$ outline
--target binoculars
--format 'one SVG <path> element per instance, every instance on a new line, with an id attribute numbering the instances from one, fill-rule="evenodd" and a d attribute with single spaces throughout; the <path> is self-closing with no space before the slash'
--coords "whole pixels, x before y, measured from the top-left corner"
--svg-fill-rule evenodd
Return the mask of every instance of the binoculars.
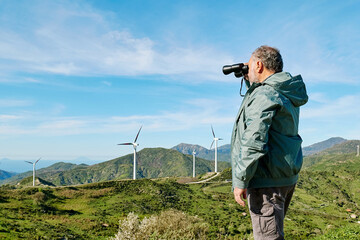
<path id="1" fill-rule="evenodd" d="M 244 76 L 244 75 L 248 73 L 249 67 L 248 69 L 248 65 L 244 65 L 243 63 L 236 63 L 238 64 L 228 65 L 223 66 L 223 70 L 222 68 L 224 74 L 227 75 L 233 72 L 234 72 L 235 77 L 239 78 Z"/>

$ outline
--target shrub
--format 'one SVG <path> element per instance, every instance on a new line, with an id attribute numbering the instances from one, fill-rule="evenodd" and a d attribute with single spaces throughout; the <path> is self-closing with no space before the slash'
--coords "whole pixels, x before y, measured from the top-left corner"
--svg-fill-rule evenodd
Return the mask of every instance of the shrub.
<path id="1" fill-rule="evenodd" d="M 36 192 L 33 196 L 34 204 L 37 205 L 43 205 L 45 203 L 46 199 L 46 195 L 42 192 Z"/>
<path id="2" fill-rule="evenodd" d="M 208 224 L 196 216 L 188 216 L 183 212 L 176 210 L 167 210 L 158 215 L 153 215 L 148 218 L 145 218 L 141 221 L 138 216 L 133 213 L 129 213 L 126 219 L 120 221 L 119 232 L 110 240 L 122 240 L 135 239 L 139 240 L 152 239 L 206 239 L 206 234 L 208 230 Z"/>

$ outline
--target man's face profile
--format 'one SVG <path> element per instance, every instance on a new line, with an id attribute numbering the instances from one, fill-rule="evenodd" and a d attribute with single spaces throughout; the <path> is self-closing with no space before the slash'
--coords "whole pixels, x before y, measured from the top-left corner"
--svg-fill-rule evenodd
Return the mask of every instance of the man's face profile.
<path id="1" fill-rule="evenodd" d="M 252 55 L 248 63 L 245 64 L 248 65 L 249 69 L 248 74 L 245 75 L 245 79 L 249 81 L 251 83 L 258 82 L 258 78 L 256 72 L 256 64 L 255 60 Z"/>

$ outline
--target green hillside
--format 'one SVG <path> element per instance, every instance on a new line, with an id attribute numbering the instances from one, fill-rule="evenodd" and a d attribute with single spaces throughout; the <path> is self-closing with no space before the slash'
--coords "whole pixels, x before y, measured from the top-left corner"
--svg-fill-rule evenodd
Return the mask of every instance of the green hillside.
<path id="1" fill-rule="evenodd" d="M 45 178 L 48 176 L 53 175 L 57 173 L 60 173 L 67 170 L 74 169 L 79 168 L 77 169 L 85 168 L 89 165 L 84 164 L 80 164 L 80 165 L 70 163 L 58 162 L 48 167 L 36 170 L 36 176 L 39 176 Z M 16 184 L 23 179 L 29 177 L 33 175 L 33 171 L 28 171 L 28 172 L 17 174 L 9 178 L 0 181 L 0 184 Z"/>
<path id="2" fill-rule="evenodd" d="M 133 170 L 133 153 L 125 156 L 90 166 L 77 165 L 64 169 L 61 164 L 37 171 L 37 176 L 58 186 L 63 185 L 71 185 L 97 182 L 120 179 L 128 179 L 132 178 Z M 175 150 L 160 148 L 146 148 L 137 153 L 137 178 L 151 178 L 174 177 L 187 177 L 192 176 L 193 157 L 189 155 L 185 155 Z M 199 175 L 208 172 L 214 171 L 214 161 L 205 160 L 200 158 L 196 158 L 196 174 Z M 223 169 L 227 168 L 231 165 L 226 162 L 218 162 L 218 168 L 220 172 Z M 8 179 L 6 183 L 15 184 L 21 179 L 21 175 Z M 23 177 L 28 177 L 24 173 Z"/>
<path id="3" fill-rule="evenodd" d="M 332 147 L 321 152 L 323 154 L 330 154 L 347 153 L 356 153 L 357 149 L 357 145 L 360 145 L 360 140 L 349 140 L 342 143 L 335 145 Z"/>
<path id="4" fill-rule="evenodd" d="M 360 140 L 349 140 L 342 143 L 334 145 L 334 146 L 318 153 L 308 156 L 304 157 L 304 161 L 303 166 L 305 168 L 310 168 L 314 170 L 326 170 L 349 169 L 359 169 L 360 165 L 357 160 L 356 155 L 356 146 L 360 144 Z"/>
<path id="5" fill-rule="evenodd" d="M 182 154 L 175 150 L 171 150 L 162 148 L 146 148 L 137 153 L 137 178 L 151 178 L 174 177 L 186 177 L 192 175 L 192 156 Z M 125 156 L 101 163 L 82 169 L 74 169 L 62 172 L 58 174 L 45 177 L 44 178 L 57 185 L 68 185 L 88 183 L 119 179 L 131 179 L 133 172 L 133 153 Z M 214 162 L 198 158 L 196 160 L 196 174 L 201 174 L 213 171 L 214 167 L 213 166 Z M 220 162 L 218 166 L 220 170 L 229 167 L 229 163 Z"/>
<path id="6" fill-rule="evenodd" d="M 121 227 L 120 233 L 129 237 L 128 239 L 180 239 L 180 236 L 196 236 L 187 239 L 252 239 L 250 215 L 247 208 L 240 207 L 234 200 L 231 191 L 231 168 L 225 168 L 221 174 L 207 183 L 197 184 L 180 184 L 183 178 L 172 178 L 106 181 L 73 186 L 51 187 L 18 187 L 11 185 L 0 186 L 0 239 L 108 239 L 115 236 L 119 230 L 119 219 Z M 340 153 L 349 145 L 344 143 L 344 147 L 334 146 L 337 152 L 332 154 L 325 152 L 304 158 L 305 167 L 300 173 L 300 177 L 285 222 L 285 231 L 286 239 L 312 239 L 316 240 L 349 239 L 359 239 L 360 231 L 360 157 L 356 157 L 354 152 Z M 193 157 L 176 152 L 175 150 L 159 149 L 145 149 L 139 152 L 139 175 L 155 174 L 159 175 L 174 174 L 171 169 L 177 167 L 179 175 L 188 174 L 190 169 L 186 167 L 179 171 L 183 164 L 190 165 Z M 104 176 L 110 176 L 110 169 L 114 168 L 113 175 L 131 174 L 132 154 L 117 159 L 87 167 L 63 171 L 62 176 L 67 179 L 66 174 L 76 170 L 80 179 L 81 172 L 94 168 L 92 174 L 100 176 L 96 171 L 102 172 Z M 145 166 L 149 169 L 160 169 L 156 173 L 144 171 Z M 205 160 L 199 160 L 200 164 L 214 164 Z M 29 185 L 31 178 L 27 178 L 25 185 Z M 209 169 L 204 165 L 204 171 Z M 141 235 L 136 235 L 141 229 Z"/>
<path id="7" fill-rule="evenodd" d="M 28 186 L 33 186 L 33 177 L 31 176 L 23 179 L 16 185 L 19 186 L 23 186 L 21 187 Z M 35 186 L 56 186 L 50 182 L 47 181 L 42 179 L 43 178 L 36 177 L 35 180 Z"/>
<path id="8" fill-rule="evenodd" d="M 306 169 L 316 171 L 314 170 L 321 171 L 330 171 L 345 170 L 343 171 L 351 170 L 353 171 L 360 170 L 360 158 L 358 157 L 353 153 L 349 153 L 343 154 L 338 153 L 336 154 L 326 154 L 309 156 L 305 158 L 304 159 L 304 168 Z"/>
<path id="9" fill-rule="evenodd" d="M 252 239 L 250 218 L 248 209 L 240 207 L 234 200 L 231 191 L 231 183 L 224 181 L 231 176 L 231 169 L 227 168 L 216 180 L 212 179 L 211 183 L 196 184 L 190 185 L 176 183 L 177 178 L 152 180 L 148 179 L 109 181 L 65 187 L 29 187 L 17 189 L 8 185 L 0 187 L 0 239 L 106 239 L 115 235 L 118 231 L 120 219 L 127 228 L 139 227 L 139 221 L 145 217 L 150 218 L 155 216 L 160 217 L 163 211 L 177 210 L 171 212 L 174 219 L 184 215 L 193 220 L 190 227 L 207 235 L 203 239 Z M 356 239 L 360 231 L 359 217 L 360 211 L 358 204 L 360 200 L 360 181 L 358 172 L 346 171 L 302 171 L 290 208 L 285 220 L 285 233 L 288 239 Z M 156 227 L 154 231 L 168 229 L 166 225 Z M 182 229 L 177 232 L 172 231 L 173 236 L 181 236 Z M 136 221 L 130 217 L 132 213 L 140 218 Z M 145 237 L 135 239 L 150 239 Z M 163 236 L 167 234 L 158 232 Z M 167 219 L 168 224 L 172 219 Z M 352 218 L 353 213 L 356 217 Z"/>

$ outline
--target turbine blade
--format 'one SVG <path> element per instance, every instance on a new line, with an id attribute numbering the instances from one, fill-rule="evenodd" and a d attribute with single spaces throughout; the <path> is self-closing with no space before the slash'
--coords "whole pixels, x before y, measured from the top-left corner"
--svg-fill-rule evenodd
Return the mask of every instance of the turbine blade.
<path id="1" fill-rule="evenodd" d="M 119 145 L 133 145 L 133 143 L 122 143 L 120 144 L 116 144 Z"/>
<path id="2" fill-rule="evenodd" d="M 224 140 L 221 138 L 217 139 L 220 140 Z"/>
<path id="3" fill-rule="evenodd" d="M 31 164 L 33 164 L 33 163 L 29 161 L 24 161 Z"/>
<path id="4" fill-rule="evenodd" d="M 138 132 L 134 141 L 135 144 L 137 140 L 137 139 L 142 128 L 142 126 L 141 126 Z"/>
<path id="5" fill-rule="evenodd" d="M 41 158 L 40 158 L 34 163 L 36 164 Z"/>
<path id="6" fill-rule="evenodd" d="M 211 151 L 214 141 L 216 140 L 213 140 L 211 144 L 210 149 Z"/>
<path id="7" fill-rule="evenodd" d="M 215 134 L 212 126 L 211 124 L 212 133 L 214 138 L 215 138 Z"/>

